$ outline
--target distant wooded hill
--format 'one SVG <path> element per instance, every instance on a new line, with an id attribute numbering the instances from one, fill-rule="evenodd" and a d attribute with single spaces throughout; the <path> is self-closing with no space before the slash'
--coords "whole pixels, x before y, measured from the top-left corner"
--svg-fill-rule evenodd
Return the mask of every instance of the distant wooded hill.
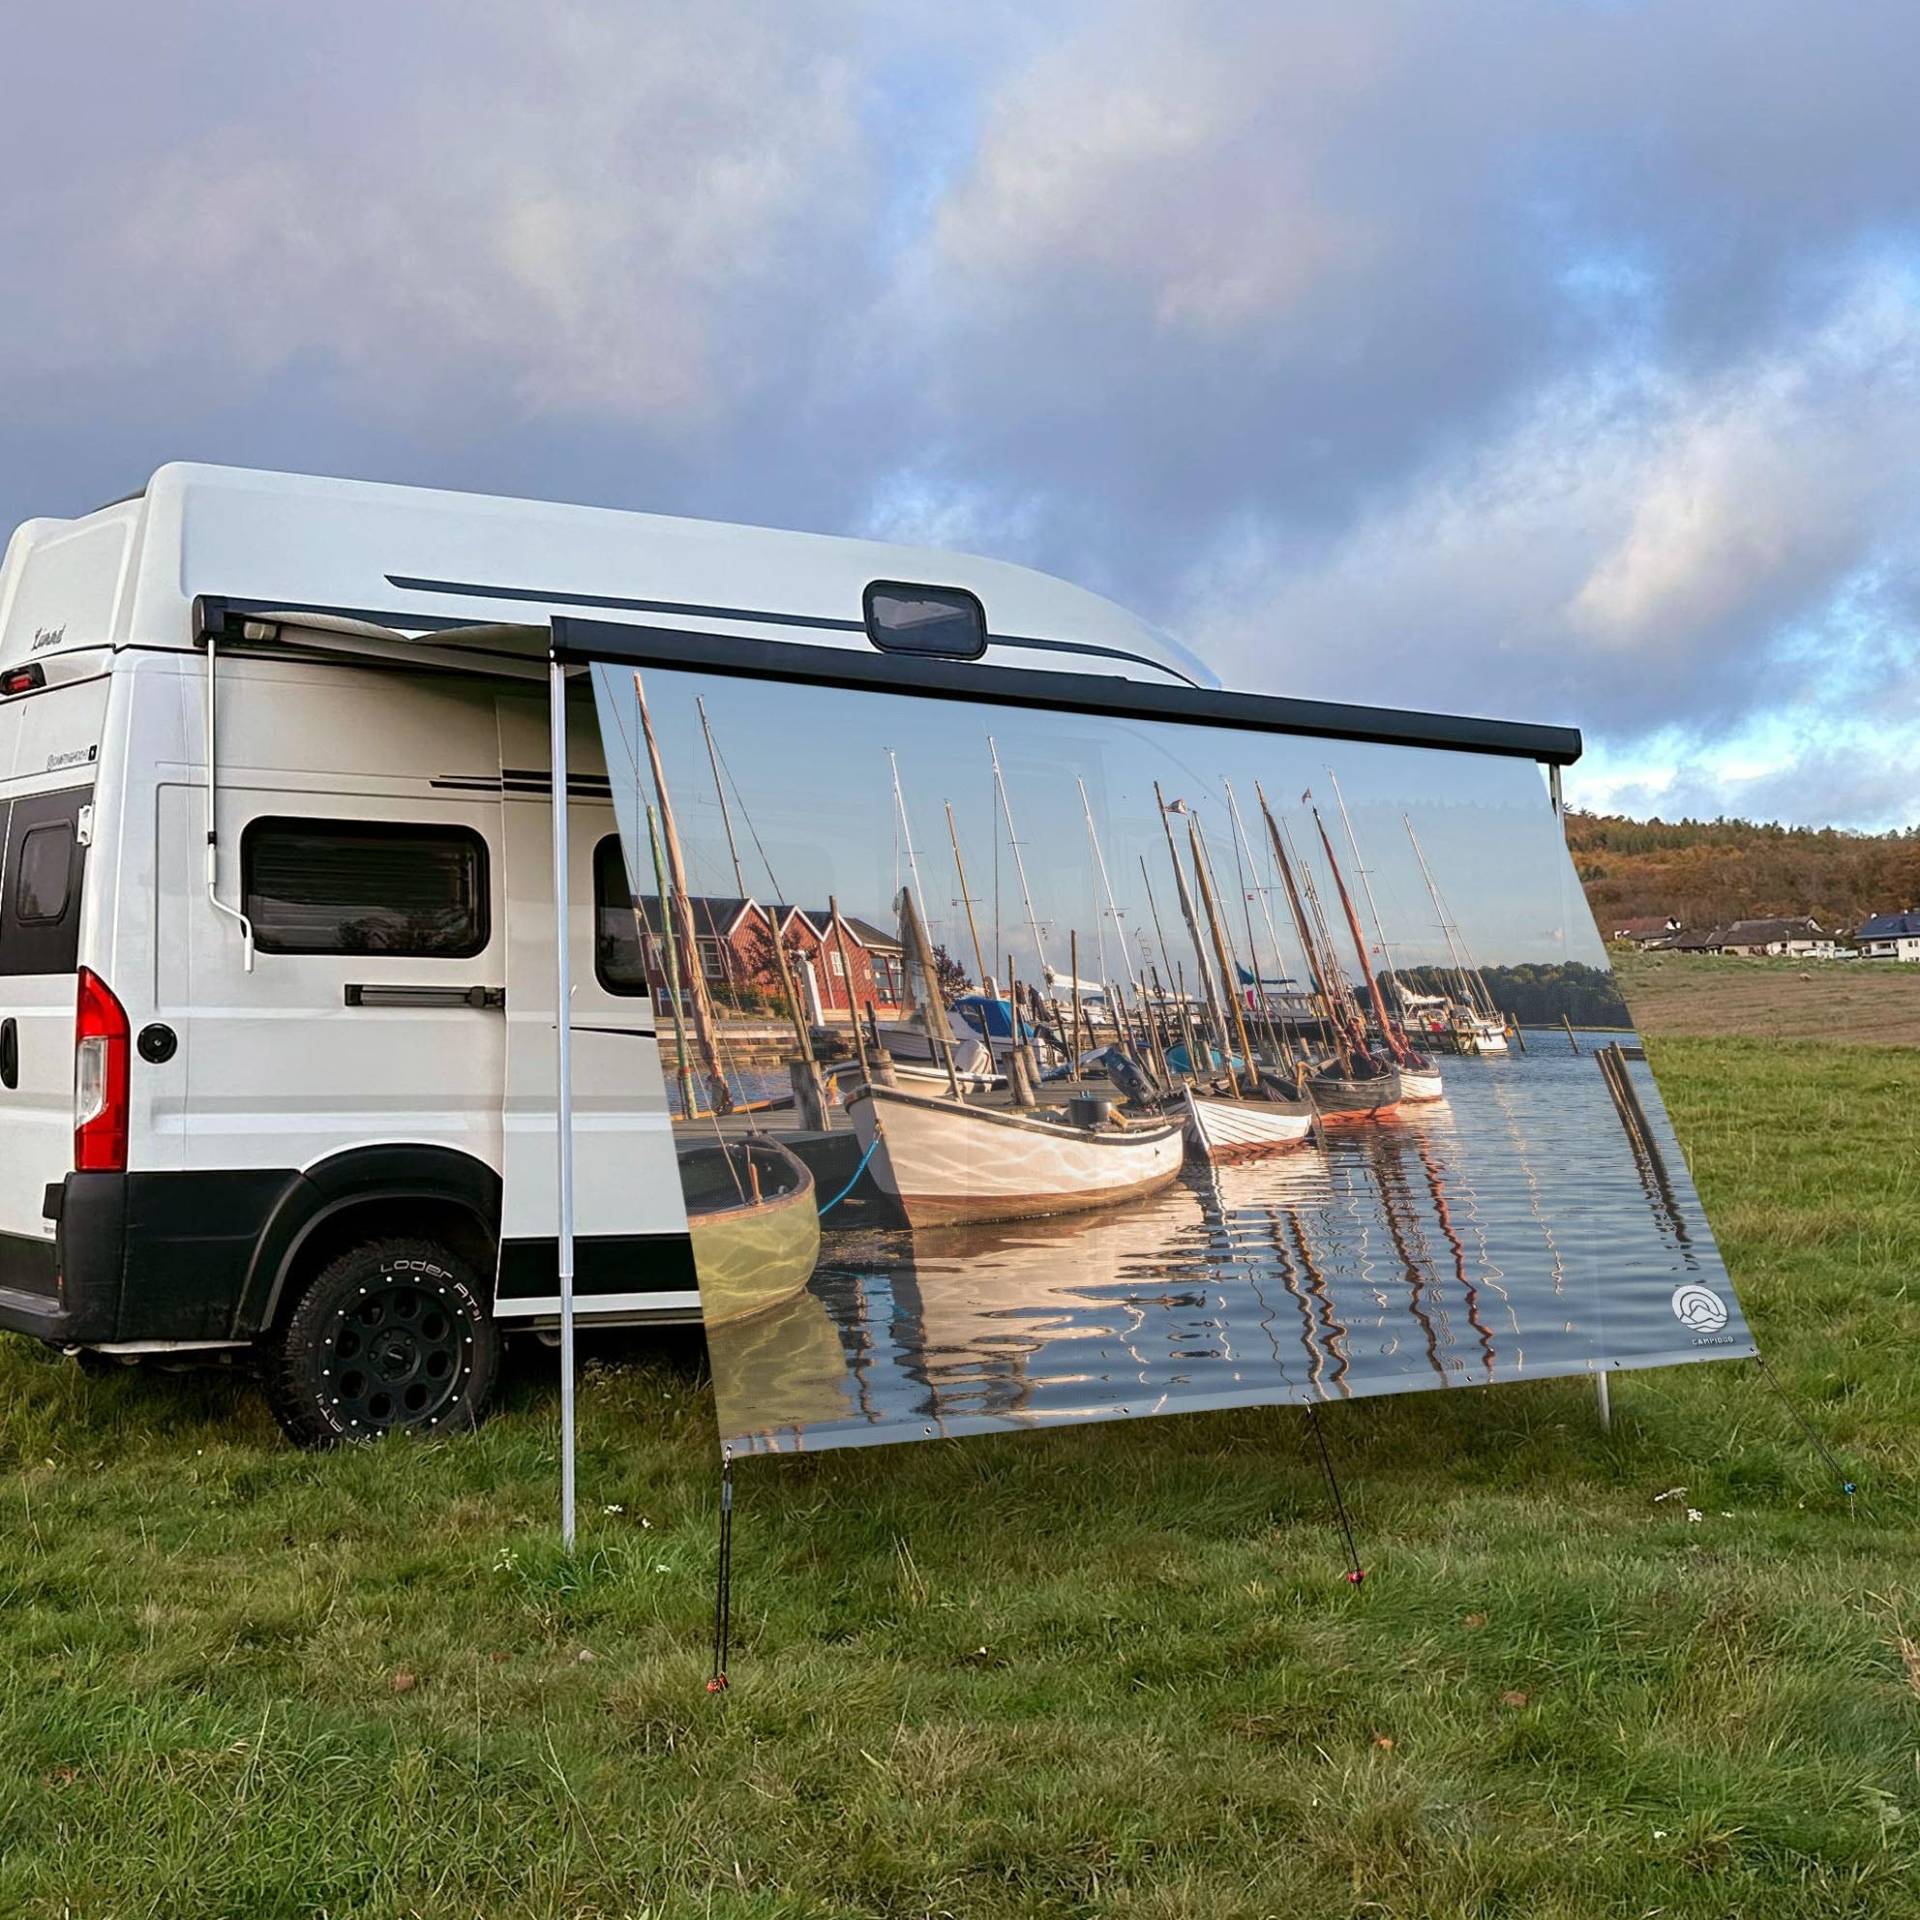
<path id="1" fill-rule="evenodd" d="M 1740 918 L 1810 914 L 1827 930 L 1850 929 L 1870 914 L 1920 906 L 1920 827 L 1879 835 L 1758 824 L 1738 820 L 1646 822 L 1569 810 L 1566 829 L 1575 864 L 1603 936 L 1628 920 L 1671 915 L 1690 928 L 1705 929 Z"/>

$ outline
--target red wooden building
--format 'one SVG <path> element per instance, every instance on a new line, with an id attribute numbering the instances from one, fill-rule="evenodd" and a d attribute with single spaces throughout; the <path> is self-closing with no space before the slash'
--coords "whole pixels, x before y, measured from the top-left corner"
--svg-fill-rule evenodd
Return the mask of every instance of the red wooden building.
<path id="1" fill-rule="evenodd" d="M 846 1020 L 851 1007 L 863 1013 L 870 1004 L 881 1019 L 899 1013 L 902 984 L 901 946 L 895 938 L 857 916 L 841 914 L 845 954 L 826 910 L 804 910 L 789 904 L 764 905 L 753 899 L 689 896 L 701 966 L 709 991 L 720 1005 L 744 1012 L 763 1010 L 763 1003 L 780 992 L 779 966 L 772 943 L 776 924 L 809 1018 Z M 645 899 L 635 903 L 644 928 L 643 947 L 650 988 L 663 997 L 669 988 L 666 955 L 660 936 L 658 901 Z M 852 993 L 848 991 L 846 973 L 849 963 L 853 974 Z"/>

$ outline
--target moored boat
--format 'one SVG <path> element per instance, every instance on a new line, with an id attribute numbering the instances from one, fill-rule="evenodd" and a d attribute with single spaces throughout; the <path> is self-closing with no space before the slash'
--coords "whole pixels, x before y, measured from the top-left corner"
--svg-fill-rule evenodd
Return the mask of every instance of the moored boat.
<path id="1" fill-rule="evenodd" d="M 1330 1067 L 1310 1076 L 1307 1084 L 1322 1121 L 1329 1125 L 1356 1124 L 1386 1118 L 1399 1106 L 1403 1097 L 1401 1069 L 1389 1066 L 1363 1078 L 1343 1075 Z"/>
<path id="2" fill-rule="evenodd" d="M 1445 1096 L 1441 1073 L 1430 1061 L 1417 1066 L 1402 1065 L 1399 1070 L 1401 1091 L 1401 1103 L 1406 1104 L 1425 1104 L 1441 1101 Z"/>
<path id="3" fill-rule="evenodd" d="M 805 1288 L 817 1262 L 820 1242 L 819 1214 L 813 1174 L 799 1158 L 769 1134 L 753 1134 L 740 1141 L 683 1143 L 678 1155 L 704 1320 L 710 1326 L 748 1318 L 793 1297 Z"/>
<path id="4" fill-rule="evenodd" d="M 1504 1021 L 1478 1018 L 1471 1022 L 1474 1050 L 1488 1054 L 1509 1052 L 1509 1043 Z"/>
<path id="5" fill-rule="evenodd" d="M 1308 1139 L 1315 1116 L 1313 1106 L 1304 1100 L 1257 1096 L 1240 1098 L 1199 1093 L 1190 1084 L 1184 1091 L 1188 1138 L 1204 1158 L 1215 1163 L 1263 1157 L 1298 1147 Z"/>
<path id="6" fill-rule="evenodd" d="M 1176 1179 L 1182 1159 L 1182 1125 L 1175 1119 L 1127 1120 L 1102 1110 L 1097 1118 L 1075 1119 L 1072 1108 L 1017 1109 L 984 1107 L 954 1100 L 950 1095 L 897 1086 L 863 1085 L 848 1092 L 845 1105 L 875 1181 L 916 1227 L 1037 1217 L 1081 1211 L 1155 1191 Z"/>

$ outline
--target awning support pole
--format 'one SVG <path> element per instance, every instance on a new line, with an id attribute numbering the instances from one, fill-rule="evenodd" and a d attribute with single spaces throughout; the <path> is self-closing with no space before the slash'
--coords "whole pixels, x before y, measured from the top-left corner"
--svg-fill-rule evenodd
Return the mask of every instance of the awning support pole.
<path id="1" fill-rule="evenodd" d="M 553 889 L 555 918 L 557 1230 L 556 1243 L 560 1322 L 561 1408 L 561 1529 L 564 1548 L 571 1553 L 576 1538 L 573 1154 L 571 1132 L 572 1107 L 570 1069 L 570 944 L 568 778 L 566 731 L 567 697 L 565 669 L 556 659 L 550 663 L 549 687 Z"/>

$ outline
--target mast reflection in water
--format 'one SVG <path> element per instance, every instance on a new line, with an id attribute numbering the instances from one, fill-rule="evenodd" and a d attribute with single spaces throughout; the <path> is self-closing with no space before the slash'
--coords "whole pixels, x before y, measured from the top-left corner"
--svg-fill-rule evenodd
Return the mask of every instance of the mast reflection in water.
<path id="1" fill-rule="evenodd" d="M 745 1451 L 842 1446 L 1276 1401 L 1307 1401 L 1728 1357 L 1754 1351 L 1709 1236 L 1689 1229 L 1688 1206 L 1638 1154 L 1619 1125 L 1588 1043 L 1582 1051 L 1450 1060 L 1446 1102 L 1381 1125 L 1333 1131 L 1325 1145 L 1239 1166 L 1186 1166 L 1178 1186 L 1104 1213 L 920 1233 L 866 1231 L 828 1235 L 810 1289 L 768 1321 L 713 1336 L 723 1435 Z M 1703 1339 L 1676 1318 L 1674 1292 L 1690 1280 L 1728 1292 L 1730 1321 Z M 1647 1103 L 1668 1162 L 1683 1165 L 1657 1100 Z"/>

